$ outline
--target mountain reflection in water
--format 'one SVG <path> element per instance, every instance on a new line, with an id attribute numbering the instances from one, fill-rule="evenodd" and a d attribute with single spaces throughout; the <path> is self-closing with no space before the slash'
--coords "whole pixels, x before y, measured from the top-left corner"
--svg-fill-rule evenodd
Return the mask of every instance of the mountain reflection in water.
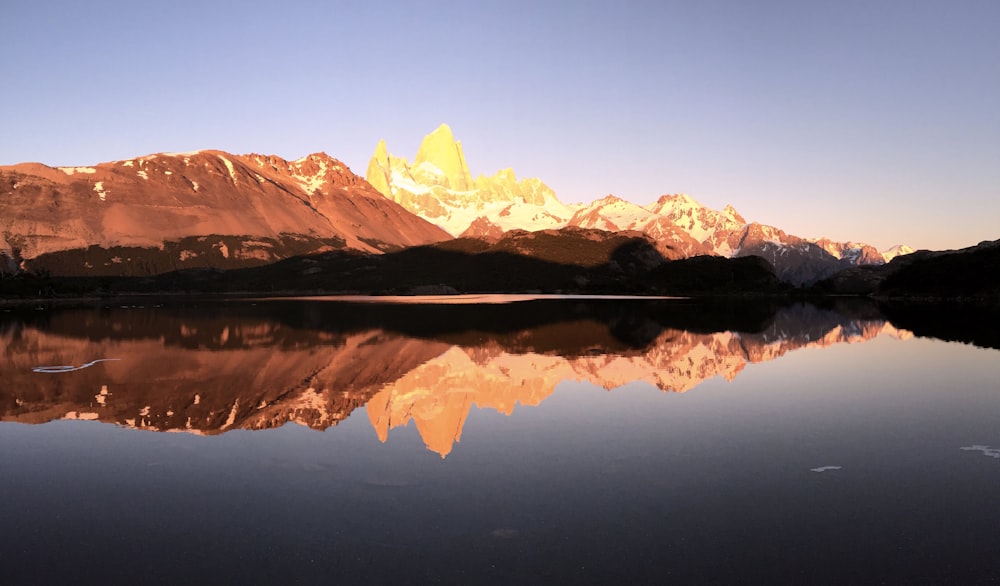
<path id="1" fill-rule="evenodd" d="M 754 306 L 707 306 L 690 302 L 576 301 L 524 301 L 502 306 L 399 306 L 299 301 L 235 302 L 164 308 L 127 307 L 55 310 L 9 317 L 0 333 L 6 351 L 0 364 L 2 420 L 37 424 L 57 419 L 87 419 L 148 430 L 215 434 L 234 429 L 266 429 L 293 422 L 320 430 L 333 426 L 363 406 L 379 439 L 385 442 L 391 429 L 414 423 L 427 448 L 444 457 L 452 451 L 473 405 L 510 415 L 517 405 L 538 406 L 564 381 L 586 382 L 609 390 L 640 381 L 666 392 L 685 392 L 716 376 L 732 381 L 748 364 L 774 360 L 795 349 L 866 341 L 881 335 L 904 339 L 912 335 L 891 325 L 866 306 L 849 313 L 802 304 L 784 307 Z M 39 366 L 88 365 L 54 370 L 38 372 Z"/>

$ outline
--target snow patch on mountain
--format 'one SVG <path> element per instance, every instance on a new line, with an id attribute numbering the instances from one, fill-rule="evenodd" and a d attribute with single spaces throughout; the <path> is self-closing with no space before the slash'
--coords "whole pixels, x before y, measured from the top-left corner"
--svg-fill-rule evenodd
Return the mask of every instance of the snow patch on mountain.
<path id="1" fill-rule="evenodd" d="M 219 154 L 218 158 L 222 160 L 225 165 L 232 180 L 234 185 L 238 183 L 234 167 L 231 161 L 225 157 Z"/>
<path id="2" fill-rule="evenodd" d="M 913 253 L 914 249 L 906 245 L 899 244 L 891 247 L 887 250 L 881 251 L 881 254 L 886 263 L 897 257 Z"/>
<path id="3" fill-rule="evenodd" d="M 569 225 L 587 228 L 595 228 L 612 231 L 631 230 L 636 230 L 657 216 L 645 208 L 612 195 L 608 195 L 577 211 L 569 220 Z"/>
<path id="4" fill-rule="evenodd" d="M 432 187 L 418 183 L 410 174 L 394 168 L 391 173 L 391 186 L 394 193 L 404 192 L 412 194 L 422 195 L 432 192 Z"/>
<path id="5" fill-rule="evenodd" d="M 88 174 L 92 174 L 96 173 L 96 169 L 92 167 L 58 167 L 56 168 L 68 175 L 72 175 L 75 173 Z"/>
<path id="6" fill-rule="evenodd" d="M 103 181 L 99 181 L 94 184 L 93 190 L 97 193 L 100 200 L 102 201 L 106 201 L 107 192 L 104 189 L 103 185 Z"/>
<path id="7" fill-rule="evenodd" d="M 657 201 L 645 207 L 650 211 L 664 217 L 714 253 L 723 256 L 732 256 L 738 251 L 731 243 L 732 236 L 747 225 L 746 221 L 731 205 L 727 205 L 721 212 L 707 208 L 686 194 L 662 195 Z"/>
<path id="8" fill-rule="evenodd" d="M 298 171 L 290 174 L 308 194 L 312 195 L 326 183 L 326 173 L 330 170 L 326 161 L 320 159 L 315 161 L 318 168 L 316 172 L 310 175 L 301 172 L 301 167 L 309 158 L 304 156 L 304 158 L 294 161 L 292 165 Z"/>

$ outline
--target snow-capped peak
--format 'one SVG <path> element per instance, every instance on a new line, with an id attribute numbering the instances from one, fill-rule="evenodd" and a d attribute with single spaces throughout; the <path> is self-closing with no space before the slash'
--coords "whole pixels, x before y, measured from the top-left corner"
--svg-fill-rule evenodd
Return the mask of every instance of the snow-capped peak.
<path id="1" fill-rule="evenodd" d="M 607 230 L 628 230 L 635 229 L 656 215 L 647 209 L 613 195 L 608 195 L 577 211 L 569 221 L 569 225 L 587 228 L 595 228 Z"/>
<path id="2" fill-rule="evenodd" d="M 662 196 L 645 208 L 656 214 L 667 215 L 674 213 L 683 213 L 690 210 L 706 209 L 693 198 L 686 194 L 668 194 Z"/>
<path id="3" fill-rule="evenodd" d="M 885 262 L 889 262 L 894 258 L 916 252 L 913 248 L 909 246 L 901 244 L 897 244 L 884 251 L 880 251 L 880 253 L 885 260 Z"/>
<path id="4" fill-rule="evenodd" d="M 379 141 L 365 177 L 381 193 L 417 215 L 439 226 L 456 236 L 468 230 L 474 221 L 482 219 L 477 225 L 494 224 L 507 230 L 516 228 L 535 230 L 564 227 L 574 210 L 560 202 L 550 188 L 536 178 L 518 179 L 512 169 L 503 169 L 491 176 L 480 175 L 473 180 L 465 160 L 461 144 L 445 124 L 424 138 L 413 164 L 389 154 L 384 141 Z"/>

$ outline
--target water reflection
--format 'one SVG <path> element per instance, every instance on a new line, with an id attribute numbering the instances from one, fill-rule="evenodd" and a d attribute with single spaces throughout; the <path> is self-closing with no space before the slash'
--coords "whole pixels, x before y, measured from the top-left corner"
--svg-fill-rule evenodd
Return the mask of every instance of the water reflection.
<path id="1" fill-rule="evenodd" d="M 610 390 L 641 381 L 665 392 L 686 392 L 717 376 L 731 382 L 747 365 L 774 360 L 795 349 L 863 342 L 882 335 L 905 339 L 913 334 L 895 327 L 865 305 L 837 311 L 803 304 L 788 306 L 708 306 L 686 302 L 577 302 L 523 302 L 502 306 L 426 307 L 308 302 L 238 302 L 162 308 L 128 307 L 55 310 L 7 317 L 0 335 L 5 350 L 0 367 L 2 420 L 36 424 L 57 419 L 87 419 L 148 430 L 216 434 L 235 429 L 266 429 L 293 422 L 320 430 L 332 427 L 363 406 L 379 440 L 386 441 L 391 430 L 413 422 L 428 449 L 446 457 L 461 438 L 467 417 L 474 406 L 510 415 L 516 407 L 540 405 L 564 381 L 580 381 Z"/>
<path id="2" fill-rule="evenodd" d="M 0 313 L 0 415 L 10 421 L 41 422 L 70 417 L 108 422 L 55 421 L 45 425 L 0 424 L 0 468 L 4 473 L 0 551 L 11 561 L 3 579 L 11 584 L 191 582 L 292 583 L 493 583 L 498 584 L 675 583 L 982 583 L 1000 580 L 992 557 L 998 547 L 996 499 L 999 406 L 997 352 L 925 339 L 896 342 L 910 331 L 956 331 L 943 313 L 930 326 L 908 318 L 891 324 L 869 303 L 837 307 L 572 301 L 441 308 L 290 302 L 252 302 Z M 119 358 L 63 373 L 32 373 L 37 366 L 79 366 L 101 358 Z M 125 427 L 182 431 L 148 434 Z"/>

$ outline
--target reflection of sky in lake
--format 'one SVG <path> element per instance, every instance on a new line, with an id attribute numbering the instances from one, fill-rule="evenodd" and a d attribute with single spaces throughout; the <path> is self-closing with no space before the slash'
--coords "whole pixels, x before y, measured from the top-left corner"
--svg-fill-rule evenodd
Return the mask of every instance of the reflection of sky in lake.
<path id="1" fill-rule="evenodd" d="M 731 383 L 717 376 L 684 393 L 666 393 L 645 382 L 608 390 L 587 383 L 563 382 L 537 406 L 517 406 L 509 417 L 487 408 L 471 408 L 459 442 L 445 460 L 427 449 L 414 424 L 396 427 L 381 444 L 363 407 L 324 433 L 294 425 L 258 432 L 235 430 L 213 437 L 131 430 L 93 422 L 57 422 L 44 425 L 0 424 L 0 476 L 2 483 L 0 554 L 20 561 L 7 571 L 12 582 L 65 582 L 68 567 L 77 581 L 112 577 L 123 582 L 236 581 L 514 583 L 661 581 L 667 575 L 682 582 L 791 581 L 832 583 L 958 581 L 996 577 L 991 554 L 997 550 L 996 463 L 959 447 L 1000 444 L 1000 362 L 995 351 L 924 339 L 901 341 L 883 336 L 867 342 L 788 352 L 780 359 L 748 365 Z M 842 467 L 819 475 L 811 470 L 830 464 Z"/>

